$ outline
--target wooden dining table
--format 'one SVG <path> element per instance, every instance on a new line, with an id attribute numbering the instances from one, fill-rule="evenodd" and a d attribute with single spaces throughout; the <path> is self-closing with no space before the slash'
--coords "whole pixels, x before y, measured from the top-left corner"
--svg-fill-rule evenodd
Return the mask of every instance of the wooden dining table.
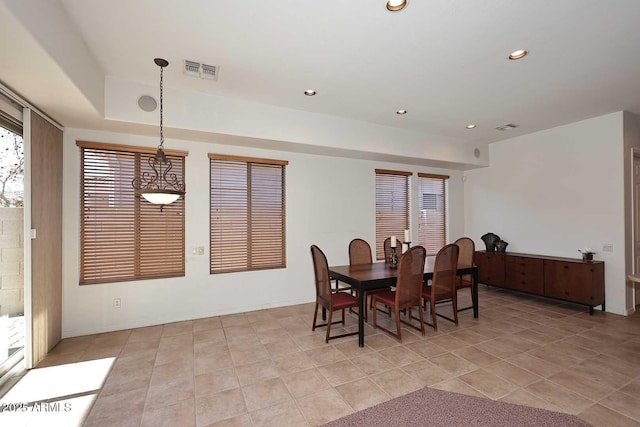
<path id="1" fill-rule="evenodd" d="M 377 262 L 369 264 L 332 266 L 329 267 L 330 277 L 350 285 L 357 290 L 359 310 L 358 313 L 358 326 L 359 346 L 364 347 L 364 315 L 365 301 L 364 296 L 366 291 L 383 288 L 395 285 L 397 278 L 398 268 L 392 268 L 390 264 L 382 262 Z M 457 272 L 458 275 L 472 275 L 472 296 L 473 314 L 474 318 L 478 318 L 479 314 L 478 305 L 478 269 L 476 265 L 458 265 Z M 428 280 L 433 278 L 433 274 L 435 257 L 427 257 L 425 262 L 424 279 Z"/>

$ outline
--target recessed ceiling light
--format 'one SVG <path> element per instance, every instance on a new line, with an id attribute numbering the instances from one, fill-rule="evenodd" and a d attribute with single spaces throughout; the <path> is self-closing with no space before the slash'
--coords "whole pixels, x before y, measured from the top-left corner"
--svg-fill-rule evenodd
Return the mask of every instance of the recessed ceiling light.
<path id="1" fill-rule="evenodd" d="M 508 57 L 508 59 L 512 60 L 516 60 L 520 59 L 524 57 L 528 54 L 528 50 L 524 50 L 520 49 L 522 50 L 517 50 L 511 53 Z"/>
<path id="2" fill-rule="evenodd" d="M 466 125 L 466 129 L 473 129 L 477 127 L 477 125 L 473 124 L 468 124 L 470 125 Z"/>
<path id="3" fill-rule="evenodd" d="M 399 115 L 403 115 L 407 114 L 407 110 L 399 110 L 395 112 L 397 113 L 395 114 Z"/>
<path id="4" fill-rule="evenodd" d="M 314 96 L 316 95 L 316 91 L 314 90 L 305 90 L 304 93 L 306 96 Z"/>
<path id="5" fill-rule="evenodd" d="M 389 0 L 388 2 L 387 0 L 386 8 L 390 11 L 399 11 L 405 8 L 408 0 Z"/>

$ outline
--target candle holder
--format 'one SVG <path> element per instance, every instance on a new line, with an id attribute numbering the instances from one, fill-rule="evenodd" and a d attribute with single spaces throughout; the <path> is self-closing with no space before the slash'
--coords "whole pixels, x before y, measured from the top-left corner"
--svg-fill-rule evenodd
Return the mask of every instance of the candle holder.
<path id="1" fill-rule="evenodd" d="M 412 241 L 411 243 L 411 241 L 406 241 L 404 242 L 401 243 L 408 245 L 407 246 L 409 249 L 411 246 Z"/>
<path id="2" fill-rule="evenodd" d="M 390 268 L 397 268 L 398 266 L 398 259 L 395 247 L 391 247 L 391 253 L 389 257 L 389 260 Z"/>

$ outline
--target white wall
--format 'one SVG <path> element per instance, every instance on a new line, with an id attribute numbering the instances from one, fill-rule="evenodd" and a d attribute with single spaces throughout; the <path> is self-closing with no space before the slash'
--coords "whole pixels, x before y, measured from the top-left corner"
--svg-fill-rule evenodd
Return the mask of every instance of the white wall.
<path id="1" fill-rule="evenodd" d="M 180 278 L 79 286 L 79 149 L 74 142 L 81 140 L 144 146 L 157 146 L 157 138 L 67 128 L 64 137 L 63 337 L 68 337 L 265 308 L 313 301 L 315 296 L 309 246 L 316 243 L 324 250 L 330 264 L 348 264 L 347 246 L 351 238 L 360 237 L 375 245 L 375 168 L 414 171 L 414 182 L 418 171 L 450 175 L 450 234 L 453 240 L 463 234 L 463 205 L 462 172 L 398 164 L 255 149 L 212 143 L 166 140 L 165 147 L 190 151 L 186 161 L 186 277 Z M 288 160 L 286 172 L 287 240 L 287 269 L 210 275 L 208 266 L 209 192 L 209 152 Z M 203 256 L 190 255 L 193 246 L 204 246 L 208 252 Z M 122 309 L 113 309 L 113 298 L 122 298 Z M 411 193 L 418 195 L 414 184 Z"/>
<path id="2" fill-rule="evenodd" d="M 605 261 L 606 310 L 611 312 L 625 315 L 632 309 L 626 297 L 623 162 L 623 112 L 619 112 L 495 143 L 490 145 L 491 166 L 487 168 L 465 172 L 466 180 L 464 188 L 465 232 L 476 241 L 476 248 L 485 249 L 480 237 L 487 232 L 493 232 L 509 243 L 506 251 L 579 258 L 578 248 L 590 247 L 597 251 L 596 259 Z M 613 252 L 602 252 L 603 243 L 613 244 Z"/>

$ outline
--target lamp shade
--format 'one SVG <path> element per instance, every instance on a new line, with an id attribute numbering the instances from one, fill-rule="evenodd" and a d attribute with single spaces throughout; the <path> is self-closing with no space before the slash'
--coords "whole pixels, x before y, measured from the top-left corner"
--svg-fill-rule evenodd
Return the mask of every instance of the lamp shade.
<path id="1" fill-rule="evenodd" d="M 155 191 L 153 192 L 142 192 L 141 194 L 144 199 L 153 204 L 163 205 L 167 205 L 172 203 L 176 201 L 180 196 L 180 194 L 172 192 L 160 191 Z"/>

